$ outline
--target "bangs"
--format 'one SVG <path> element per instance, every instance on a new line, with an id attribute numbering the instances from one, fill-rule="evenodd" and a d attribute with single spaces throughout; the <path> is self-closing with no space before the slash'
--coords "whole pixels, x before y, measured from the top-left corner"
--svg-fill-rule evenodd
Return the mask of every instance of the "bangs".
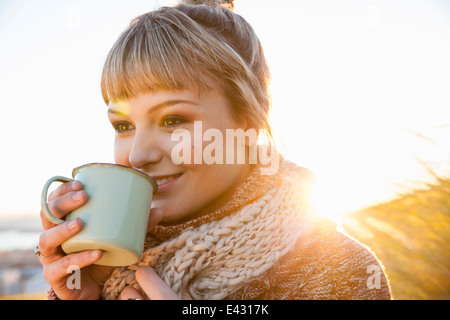
<path id="1" fill-rule="evenodd" d="M 106 104 L 135 97 L 141 94 L 164 90 L 170 90 L 189 89 L 201 91 L 208 90 L 212 79 L 217 72 L 211 69 L 211 65 L 206 68 L 202 68 L 202 54 L 198 48 L 199 42 L 185 31 L 187 21 L 166 20 L 152 15 L 152 11 L 133 20 L 128 28 L 123 32 L 110 51 L 105 61 L 102 73 L 101 84 L 102 95 Z M 213 74 L 205 74 L 205 70 L 211 70 Z"/>

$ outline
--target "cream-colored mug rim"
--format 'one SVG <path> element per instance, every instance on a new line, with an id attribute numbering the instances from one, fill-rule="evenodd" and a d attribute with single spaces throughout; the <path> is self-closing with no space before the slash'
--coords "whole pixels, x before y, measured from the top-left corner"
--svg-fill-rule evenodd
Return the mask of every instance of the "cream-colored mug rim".
<path id="1" fill-rule="evenodd" d="M 126 166 L 117 164 L 107 163 L 90 163 L 74 168 L 72 172 L 72 176 L 75 177 L 76 173 L 82 169 L 92 166 L 104 166 L 120 168 L 122 169 L 131 171 L 136 173 L 147 179 L 152 185 L 153 187 L 153 193 L 156 193 L 158 186 L 154 178 L 136 169 Z"/>

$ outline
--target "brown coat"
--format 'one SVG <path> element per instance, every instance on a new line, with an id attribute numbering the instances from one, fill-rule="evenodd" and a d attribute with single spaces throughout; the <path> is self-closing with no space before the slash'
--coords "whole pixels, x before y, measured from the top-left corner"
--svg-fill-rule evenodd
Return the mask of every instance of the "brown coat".
<path id="1" fill-rule="evenodd" d="M 255 281 L 244 287 L 228 299 L 298 300 L 382 300 L 391 299 L 389 284 L 380 264 L 372 252 L 361 244 L 345 235 L 330 228 L 318 230 L 314 237 L 306 239 L 302 237 L 298 241 L 295 250 L 281 259 L 277 265 L 271 269 L 263 279 Z"/>

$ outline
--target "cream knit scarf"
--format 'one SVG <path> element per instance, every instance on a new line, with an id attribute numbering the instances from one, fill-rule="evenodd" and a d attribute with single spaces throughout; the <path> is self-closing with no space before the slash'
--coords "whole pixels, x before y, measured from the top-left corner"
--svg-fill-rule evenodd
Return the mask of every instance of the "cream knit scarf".
<path id="1" fill-rule="evenodd" d="M 308 171 L 283 160 L 278 173 L 277 183 L 255 200 L 220 219 L 207 222 L 197 227 L 188 228 L 175 237 L 156 246 L 145 250 L 139 262 L 132 266 L 116 268 L 111 276 L 104 285 L 102 295 L 104 299 L 118 299 L 125 286 L 132 286 L 141 289 L 135 279 L 135 271 L 141 266 L 152 266 L 166 283 L 182 297 L 187 293 L 194 299 L 223 299 L 248 283 L 261 277 L 284 255 L 292 249 L 303 229 L 309 209 L 307 197 L 311 175 Z"/>

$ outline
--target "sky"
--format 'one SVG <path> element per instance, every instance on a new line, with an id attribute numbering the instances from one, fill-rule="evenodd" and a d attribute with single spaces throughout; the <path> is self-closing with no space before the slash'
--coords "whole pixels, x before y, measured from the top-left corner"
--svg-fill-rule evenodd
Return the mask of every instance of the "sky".
<path id="1" fill-rule="evenodd" d="M 392 198 L 399 190 L 429 178 L 419 161 L 428 163 L 442 174 L 450 174 L 450 7 L 448 1 L 372 0 L 353 0 L 275 1 L 255 0 L 235 0 L 235 10 L 251 23 L 262 42 L 272 73 L 271 91 L 273 101 L 272 122 L 287 158 L 310 169 L 317 178 L 317 206 L 326 215 L 340 214 Z M 113 162 L 113 130 L 107 120 L 106 109 L 100 90 L 100 74 L 106 54 L 120 33 L 134 17 L 172 1 L 112 1 L 0 0 L 0 82 L 2 131 L 0 135 L 0 216 L 38 215 L 41 189 L 47 179 L 55 175 L 70 176 L 73 167 L 92 162 Z"/>

